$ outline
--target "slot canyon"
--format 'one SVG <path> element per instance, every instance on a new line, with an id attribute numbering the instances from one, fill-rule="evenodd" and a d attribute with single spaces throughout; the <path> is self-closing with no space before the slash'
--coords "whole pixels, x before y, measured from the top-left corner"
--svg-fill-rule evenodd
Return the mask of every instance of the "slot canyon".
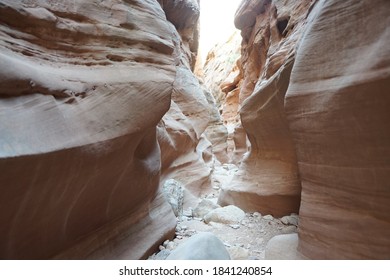
<path id="1" fill-rule="evenodd" d="M 0 0 L 0 259 L 314 259 L 390 259 L 390 0 L 241 0 L 229 20 L 235 27 L 224 40 L 213 45 L 210 50 L 202 47 L 202 33 L 206 28 L 202 22 L 203 4 L 212 0 Z M 223 0 L 209 24 L 218 21 L 217 13 L 224 13 Z"/>

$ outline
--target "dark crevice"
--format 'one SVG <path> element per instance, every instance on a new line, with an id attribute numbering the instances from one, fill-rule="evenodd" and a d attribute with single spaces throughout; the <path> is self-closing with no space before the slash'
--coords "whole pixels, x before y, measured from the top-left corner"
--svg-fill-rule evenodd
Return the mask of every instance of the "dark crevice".
<path id="1" fill-rule="evenodd" d="M 280 34 L 284 36 L 285 35 L 284 32 L 288 24 L 290 17 L 288 16 L 289 17 L 284 17 L 277 20 L 277 27 Z"/>

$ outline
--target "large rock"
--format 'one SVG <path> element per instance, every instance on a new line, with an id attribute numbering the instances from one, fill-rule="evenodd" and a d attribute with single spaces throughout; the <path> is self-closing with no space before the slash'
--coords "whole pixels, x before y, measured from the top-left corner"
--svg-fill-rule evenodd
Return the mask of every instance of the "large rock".
<path id="1" fill-rule="evenodd" d="M 168 179 L 170 180 L 165 181 L 163 186 L 162 189 L 164 196 L 167 201 L 171 206 L 174 213 L 176 217 L 178 217 L 182 216 L 183 212 L 184 192 L 184 188 L 181 184 L 181 183 L 173 179 Z"/>
<path id="2" fill-rule="evenodd" d="M 288 234 L 278 235 L 271 238 L 267 244 L 265 252 L 265 259 L 270 260 L 299 260 L 305 258 L 297 251 L 298 241 L 298 234 L 294 233 Z"/>
<path id="3" fill-rule="evenodd" d="M 99 4 L 95 1 L 4 1 L 0 3 L 1 46 L 0 51 L 0 192 L 0 259 L 73 258 L 143 258 L 155 246 L 174 234 L 175 217 L 158 191 L 160 167 L 160 148 L 156 139 L 156 125 L 169 108 L 176 72 L 172 31 L 160 6 L 154 1 L 104 1 Z"/>
<path id="4" fill-rule="evenodd" d="M 191 237 L 183 243 L 178 246 L 167 258 L 167 260 L 230 260 L 229 254 L 221 240 L 211 233 L 205 232 L 203 233 L 199 233 Z"/>
<path id="5" fill-rule="evenodd" d="M 245 212 L 243 211 L 239 208 L 233 205 L 223 207 L 214 209 L 204 216 L 204 220 L 206 223 L 213 222 L 227 224 L 236 224 L 241 222 L 245 217 Z"/>
<path id="6" fill-rule="evenodd" d="M 249 256 L 250 258 L 249 250 L 244 248 L 240 246 L 234 246 L 227 248 L 227 252 L 228 251 L 230 256 L 232 260 L 248 260 Z"/>
<path id="7" fill-rule="evenodd" d="M 304 255 L 313 259 L 390 259 L 390 131 L 389 127 L 390 113 L 390 44 L 390 2 L 386 0 L 341 1 L 331 0 L 317 2 L 310 16 L 308 27 L 299 46 L 289 88 L 286 97 L 286 112 L 295 144 L 302 187 L 302 198 L 299 225 L 299 243 L 298 250 Z"/>
<path id="8" fill-rule="evenodd" d="M 223 188 L 218 202 L 221 206 L 232 204 L 236 205 L 248 212 L 258 211 L 264 214 L 271 214 L 278 217 L 299 211 L 301 186 L 299 179 L 295 149 L 289 129 L 284 108 L 284 99 L 289 83 L 291 71 L 294 61 L 295 48 L 306 21 L 306 16 L 310 6 L 310 1 L 243 1 L 236 14 L 235 21 L 236 26 L 241 29 L 242 39 L 240 66 L 241 76 L 239 97 L 241 122 L 250 143 L 249 151 L 245 156 L 231 184 Z M 245 151 L 247 142 L 241 130 L 237 129 L 235 135 L 237 150 Z"/>
<path id="9" fill-rule="evenodd" d="M 202 199 L 193 211 L 193 213 L 194 217 L 203 218 L 204 218 L 204 216 L 213 210 L 219 208 L 220 206 L 216 204 L 212 201 L 208 199 Z"/>
<path id="10" fill-rule="evenodd" d="M 298 215 L 292 215 L 288 216 L 285 216 L 280 219 L 281 222 L 286 225 L 291 225 L 298 226 L 298 219 L 299 219 Z"/>

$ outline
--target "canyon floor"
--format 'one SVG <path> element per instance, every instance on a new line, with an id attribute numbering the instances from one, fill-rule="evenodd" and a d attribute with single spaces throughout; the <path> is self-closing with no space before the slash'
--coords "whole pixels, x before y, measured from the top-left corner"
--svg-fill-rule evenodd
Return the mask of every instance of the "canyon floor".
<path id="1" fill-rule="evenodd" d="M 276 235 L 292 233 L 297 231 L 296 225 L 288 222 L 286 218 L 277 219 L 268 214 L 264 216 L 257 212 L 245 214 L 245 218 L 239 223 L 235 224 L 228 224 L 212 222 L 206 223 L 200 218 L 193 217 L 191 213 L 193 209 L 190 207 L 183 210 L 183 215 L 177 218 L 176 235 L 173 240 L 167 240 L 159 246 L 159 251 L 148 258 L 151 260 L 163 260 L 180 244 L 184 242 L 189 238 L 199 232 L 210 232 L 217 236 L 224 244 L 232 259 L 264 259 L 266 246 L 269 240 Z M 221 188 L 224 184 L 228 184 L 234 174 L 237 170 L 237 166 L 230 164 L 225 164 L 215 168 L 213 173 L 213 188 L 211 192 L 203 197 L 217 203 L 219 192 Z M 298 217 L 292 213 L 293 220 Z"/>

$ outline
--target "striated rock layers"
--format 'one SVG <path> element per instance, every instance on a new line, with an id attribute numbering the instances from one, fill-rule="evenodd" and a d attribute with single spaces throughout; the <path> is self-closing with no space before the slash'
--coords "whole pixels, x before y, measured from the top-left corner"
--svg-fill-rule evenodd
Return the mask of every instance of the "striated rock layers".
<path id="1" fill-rule="evenodd" d="M 286 112 L 297 153 L 299 171 L 302 184 L 302 198 L 299 225 L 299 241 L 298 250 L 307 257 L 314 259 L 390 259 L 390 98 L 389 94 L 390 84 L 390 2 L 385 0 L 363 1 L 341 1 L 331 0 L 318 2 L 310 15 L 309 23 L 298 49 L 296 60 L 291 76 L 291 82 L 286 97 Z"/>
<path id="2" fill-rule="evenodd" d="M 241 123 L 250 143 L 249 151 L 245 156 L 231 184 L 223 189 L 219 198 L 219 204 L 224 205 L 234 204 L 248 211 L 258 211 L 265 215 L 270 214 L 279 217 L 292 213 L 298 213 L 301 193 L 296 160 L 295 150 L 289 130 L 284 108 L 284 97 L 288 87 L 291 70 L 294 62 L 295 46 L 301 35 L 311 1 L 276 1 L 265 0 L 261 1 L 243 1 L 237 11 L 235 19 L 235 26 L 241 30 L 242 39 L 240 67 L 241 77 L 239 98 Z M 236 149 L 244 150 L 246 145 L 245 137 L 241 136 L 243 130 L 236 130 L 235 137 Z"/>
<path id="3" fill-rule="evenodd" d="M 241 80 L 239 68 L 237 65 L 240 55 L 240 49 L 241 37 L 237 29 L 227 41 L 215 45 L 209 52 L 201 73 L 199 74 L 207 87 L 211 91 L 219 110 L 222 114 L 216 119 L 220 122 L 214 122 L 214 128 L 218 129 L 219 133 L 214 134 L 220 139 L 224 140 L 224 145 L 219 145 L 219 151 L 223 151 L 224 157 L 218 156 L 222 153 L 216 153 L 215 144 L 213 141 L 213 152 L 221 162 L 235 162 L 236 158 L 240 159 L 245 151 L 241 152 L 238 145 L 234 145 L 233 138 L 233 132 L 236 125 L 240 125 L 239 121 L 238 110 L 239 83 Z M 209 137 L 210 141 L 214 138 Z"/>
<path id="4" fill-rule="evenodd" d="M 156 126 L 169 107 L 171 94 L 186 73 L 175 66 L 175 43 L 172 39 L 172 31 L 159 4 L 153 0 L 113 1 L 18 1 L 2 0 L 0 4 L 0 174 L 0 259 L 89 258 L 117 258 L 138 259 L 148 255 L 151 248 L 174 234 L 175 218 L 172 211 L 158 190 L 160 169 L 160 149 L 156 136 Z"/>
<path id="5" fill-rule="evenodd" d="M 197 53 L 199 44 L 199 19 L 200 13 L 199 0 L 157 0 L 160 4 L 164 11 L 166 15 L 167 20 L 171 22 L 175 27 L 179 34 L 182 40 L 181 43 L 184 50 L 185 48 L 185 53 L 189 58 L 189 62 L 192 70 L 195 66 Z"/>
<path id="6" fill-rule="evenodd" d="M 213 159 L 211 144 L 205 133 L 210 121 L 215 119 L 214 101 L 208 92 L 204 90 L 191 70 L 194 64 L 193 58 L 196 57 L 196 49 L 191 48 L 191 42 L 196 41 L 198 21 L 199 13 L 199 6 L 196 0 L 174 1 L 161 1 L 168 19 L 172 21 L 170 28 L 175 49 L 173 53 L 176 69 L 176 78 L 173 84 L 172 98 L 170 109 L 158 125 L 158 139 L 161 147 L 162 163 L 162 182 L 167 179 L 173 178 L 180 182 L 186 188 L 185 203 L 194 199 L 210 189 L 210 178 Z M 179 16 L 189 13 L 190 10 L 196 15 L 189 17 Z"/>

